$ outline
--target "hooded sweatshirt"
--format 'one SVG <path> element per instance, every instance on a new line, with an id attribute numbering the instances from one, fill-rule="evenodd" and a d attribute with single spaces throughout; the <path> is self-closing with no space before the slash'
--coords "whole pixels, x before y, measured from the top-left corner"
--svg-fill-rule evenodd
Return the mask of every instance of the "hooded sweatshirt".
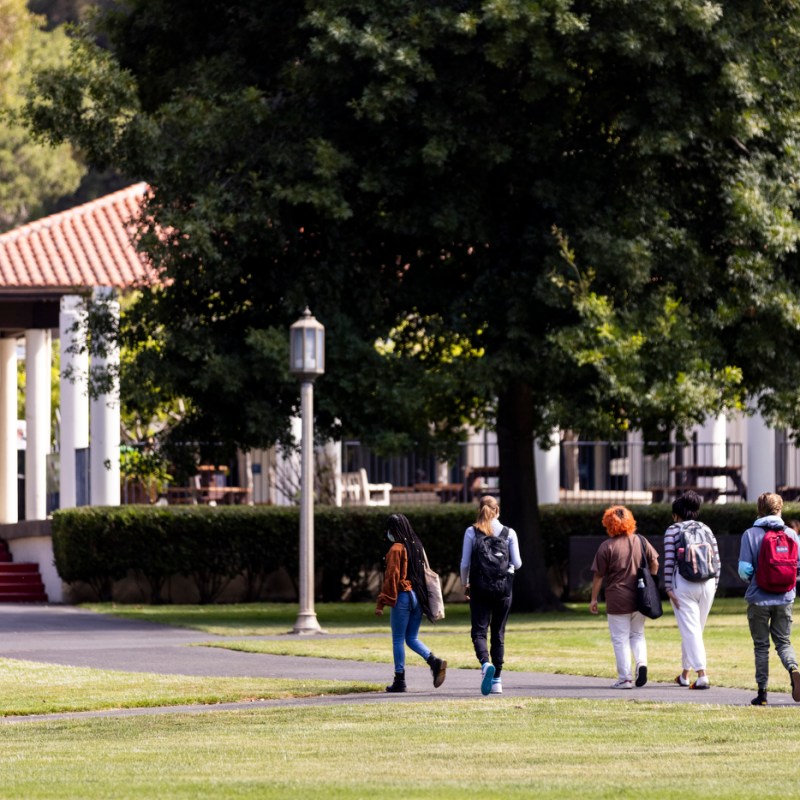
<path id="1" fill-rule="evenodd" d="M 779 515 L 769 515 L 756 520 L 753 526 L 744 533 L 741 541 L 738 570 L 739 576 L 750 583 L 744 596 L 748 603 L 756 605 L 784 605 L 795 601 L 796 588 L 784 593 L 774 593 L 763 590 L 756 583 L 753 577 L 757 568 L 760 547 L 767 529 L 774 529 L 785 530 L 787 535 L 797 541 L 797 536 L 794 530 L 787 527 Z"/>

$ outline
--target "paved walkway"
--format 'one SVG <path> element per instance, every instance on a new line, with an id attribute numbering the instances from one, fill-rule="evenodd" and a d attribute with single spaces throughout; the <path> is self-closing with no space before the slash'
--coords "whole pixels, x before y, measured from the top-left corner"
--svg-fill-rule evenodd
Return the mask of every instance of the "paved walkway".
<path id="1" fill-rule="evenodd" d="M 193 644 L 228 638 L 200 632 L 117 618 L 68 606 L 20 605 L 0 604 L 0 657 L 64 665 L 135 672 L 213 676 L 346 680 L 385 683 L 391 680 L 391 667 L 385 664 L 306 657 L 296 657 L 245 653 L 214 647 L 188 646 Z M 435 691 L 431 684 L 430 671 L 411 653 L 407 667 L 407 694 L 370 693 L 197 706 L 181 706 L 0 718 L 0 722 L 127 715 L 149 715 L 163 713 L 191 713 L 260 707 L 334 705 L 360 703 L 471 699 L 479 697 L 479 670 L 449 669 L 445 684 Z M 503 673 L 504 697 L 560 698 L 739 705 L 748 705 L 755 691 L 713 687 L 707 691 L 691 691 L 673 684 L 649 683 L 644 688 L 624 691 L 610 689 L 610 679 L 540 673 L 507 671 Z M 771 693 L 770 706 L 795 705 L 789 694 Z"/>

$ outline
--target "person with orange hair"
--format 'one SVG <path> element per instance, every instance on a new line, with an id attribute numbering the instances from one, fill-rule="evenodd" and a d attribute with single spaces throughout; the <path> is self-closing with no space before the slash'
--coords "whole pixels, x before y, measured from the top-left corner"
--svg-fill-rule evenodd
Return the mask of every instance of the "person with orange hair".
<path id="1" fill-rule="evenodd" d="M 605 511 L 602 521 L 609 538 L 600 545 L 592 564 L 593 578 L 589 610 L 593 614 L 598 614 L 598 598 L 601 587 L 605 584 L 606 611 L 610 636 L 615 655 L 618 678 L 611 688 L 620 689 L 633 689 L 634 679 L 631 669 L 632 657 L 636 665 L 635 684 L 639 688 L 647 683 L 647 649 L 644 634 L 645 617 L 636 610 L 637 570 L 642 561 L 642 546 L 651 573 L 655 575 L 658 571 L 658 553 L 644 537 L 636 534 L 636 522 L 630 510 L 623 506 L 612 506 Z"/>

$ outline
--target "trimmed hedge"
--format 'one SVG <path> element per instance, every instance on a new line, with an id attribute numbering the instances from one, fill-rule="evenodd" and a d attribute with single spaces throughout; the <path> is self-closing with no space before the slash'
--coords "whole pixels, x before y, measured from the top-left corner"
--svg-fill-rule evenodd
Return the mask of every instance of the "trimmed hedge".
<path id="1" fill-rule="evenodd" d="M 60 576 L 68 583 L 85 582 L 103 599 L 111 599 L 112 584 L 132 572 L 150 587 L 151 602 L 163 602 L 162 591 L 170 577 L 181 574 L 194 581 L 201 604 L 213 602 L 233 577 L 244 576 L 246 588 L 244 600 L 258 600 L 267 576 L 283 567 L 294 581 L 298 573 L 299 508 L 295 507 L 181 507 L 125 506 L 117 507 L 85 507 L 55 512 L 52 523 L 55 563 Z M 458 572 L 463 532 L 474 519 L 475 506 L 463 504 L 444 504 L 433 506 L 416 506 L 337 508 L 322 505 L 315 510 L 315 568 L 321 580 L 321 596 L 324 601 L 339 601 L 346 589 L 352 600 L 369 597 L 369 578 L 380 568 L 386 551 L 385 522 L 388 512 L 406 513 L 426 547 L 431 566 L 442 575 Z M 566 574 L 570 536 L 605 535 L 600 521 L 605 506 L 574 506 L 552 505 L 540 507 L 546 564 L 558 574 Z M 701 517 L 718 536 L 743 532 L 756 517 L 755 504 L 704 505 Z M 640 532 L 647 537 L 659 537 L 671 521 L 671 508 L 667 503 L 632 507 Z M 799 504 L 786 504 L 784 517 L 800 516 Z"/>

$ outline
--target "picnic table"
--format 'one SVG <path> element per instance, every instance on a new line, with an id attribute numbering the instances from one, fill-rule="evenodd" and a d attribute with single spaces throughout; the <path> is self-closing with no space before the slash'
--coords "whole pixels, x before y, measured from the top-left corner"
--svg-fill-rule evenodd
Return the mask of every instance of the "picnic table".
<path id="1" fill-rule="evenodd" d="M 742 477 L 742 465 L 683 464 L 675 466 L 669 469 L 675 476 L 675 485 L 667 488 L 670 495 L 677 496 L 691 489 L 703 497 L 706 502 L 714 502 L 721 496 L 737 496 L 743 500 L 747 500 L 747 490 Z M 728 488 L 722 489 L 718 487 L 699 485 L 699 479 L 724 477 L 733 484 L 733 488 Z"/>

